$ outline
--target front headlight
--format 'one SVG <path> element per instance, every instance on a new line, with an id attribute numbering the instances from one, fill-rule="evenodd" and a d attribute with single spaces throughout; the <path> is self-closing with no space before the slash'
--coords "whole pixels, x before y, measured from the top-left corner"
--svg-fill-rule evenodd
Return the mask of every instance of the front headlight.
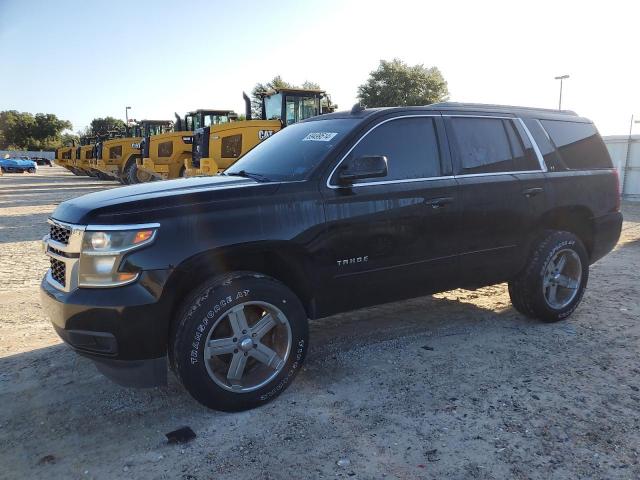
<path id="1" fill-rule="evenodd" d="M 123 285 L 134 281 L 139 277 L 139 272 L 123 272 L 119 271 L 124 254 L 154 242 L 158 225 L 154 225 L 133 226 L 129 230 L 125 225 L 116 230 L 106 229 L 100 230 L 100 227 L 92 227 L 96 230 L 86 230 L 83 239 L 79 265 L 79 271 L 78 286 L 83 287 L 111 287 Z"/>

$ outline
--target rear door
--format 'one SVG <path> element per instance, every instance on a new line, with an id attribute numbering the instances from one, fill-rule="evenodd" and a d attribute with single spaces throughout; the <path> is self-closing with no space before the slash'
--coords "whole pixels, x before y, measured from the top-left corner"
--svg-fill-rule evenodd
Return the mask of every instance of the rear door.
<path id="1" fill-rule="evenodd" d="M 327 245 L 330 264 L 327 277 L 331 279 L 325 293 L 333 308 L 341 310 L 414 296 L 426 292 L 445 288 L 457 276 L 457 256 L 459 252 L 456 234 L 460 204 L 455 180 L 452 175 L 441 115 L 431 114 L 388 118 L 375 124 L 350 147 L 341 161 L 367 155 L 385 155 L 388 160 L 388 177 L 361 180 L 348 187 L 339 187 L 336 178 L 337 165 L 322 188 L 327 222 Z"/>
<path id="2" fill-rule="evenodd" d="M 508 116 L 448 115 L 445 120 L 451 148 L 454 172 L 459 185 L 462 208 L 460 230 L 460 237 L 463 244 L 463 254 L 461 258 L 461 283 L 470 285 L 491 283 L 507 279 L 519 270 L 528 232 L 533 228 L 536 207 L 531 206 L 544 198 L 544 174 L 528 135 L 520 120 Z"/>

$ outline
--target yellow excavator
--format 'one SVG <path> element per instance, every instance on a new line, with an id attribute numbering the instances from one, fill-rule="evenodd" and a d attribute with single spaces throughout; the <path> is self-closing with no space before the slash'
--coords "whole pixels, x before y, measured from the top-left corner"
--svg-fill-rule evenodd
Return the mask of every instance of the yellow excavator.
<path id="1" fill-rule="evenodd" d="M 138 181 L 164 179 L 172 179 L 185 176 L 185 161 L 191 159 L 192 149 L 193 131 L 203 127 L 226 125 L 236 121 L 238 115 L 231 110 L 217 110 L 200 109 L 189 112 L 182 119 L 176 112 L 175 116 L 174 131 L 153 136 L 145 136 L 142 145 L 142 158 L 138 160 Z"/>
<path id="2" fill-rule="evenodd" d="M 312 89 L 279 88 L 262 95 L 262 119 L 252 120 L 251 104 L 247 95 L 243 92 L 246 108 L 246 120 L 226 124 L 203 126 L 194 130 L 191 158 L 185 161 L 186 176 L 214 175 L 228 168 L 241 156 L 256 145 L 287 126 L 305 119 L 335 110 L 336 106 L 332 104 L 330 98 L 325 91 Z"/>
<path id="3" fill-rule="evenodd" d="M 164 133 L 173 129 L 173 122 L 169 120 L 143 120 L 127 128 L 126 134 L 118 136 L 114 135 L 108 139 L 98 142 L 96 150 L 96 168 L 111 178 L 118 180 L 124 184 L 138 183 L 136 160 L 141 157 L 141 142 L 146 135 L 154 135 Z"/>

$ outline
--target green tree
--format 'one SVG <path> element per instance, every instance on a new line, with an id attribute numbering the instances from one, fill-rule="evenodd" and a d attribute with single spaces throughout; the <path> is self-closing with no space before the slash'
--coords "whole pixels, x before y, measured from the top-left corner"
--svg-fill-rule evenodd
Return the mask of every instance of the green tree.
<path id="1" fill-rule="evenodd" d="M 71 123 L 64 120 L 58 119 L 56 115 L 39 113 L 35 115 L 27 112 L 19 112 L 14 110 L 0 112 L 0 149 L 29 150 L 49 150 L 57 148 L 60 144 L 60 136 L 63 131 L 72 128 Z"/>
<path id="2" fill-rule="evenodd" d="M 447 100 L 449 93 L 446 81 L 437 67 L 425 67 L 421 64 L 411 66 L 396 58 L 391 61 L 381 60 L 378 69 L 370 73 L 369 77 L 366 82 L 358 87 L 358 99 L 367 107 L 407 106 L 426 105 Z"/>
<path id="3" fill-rule="evenodd" d="M 60 142 L 60 146 L 67 146 L 72 144 L 79 145 L 79 143 L 80 137 L 77 135 L 72 133 L 66 132 L 61 135 Z"/>
<path id="4" fill-rule="evenodd" d="M 91 134 L 95 135 L 100 134 L 104 134 L 112 130 L 124 130 L 126 125 L 124 121 L 113 117 L 108 116 L 106 117 L 93 119 L 90 124 L 90 128 Z"/>
<path id="5" fill-rule="evenodd" d="M 315 82 L 306 80 L 302 85 L 303 90 L 304 89 L 313 90 L 320 90 L 321 88 L 319 84 Z"/>

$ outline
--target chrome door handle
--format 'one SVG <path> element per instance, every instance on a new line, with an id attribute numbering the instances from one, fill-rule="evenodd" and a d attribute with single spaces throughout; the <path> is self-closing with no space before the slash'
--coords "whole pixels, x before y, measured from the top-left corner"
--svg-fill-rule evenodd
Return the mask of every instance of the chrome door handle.
<path id="1" fill-rule="evenodd" d="M 525 197 L 530 198 L 535 196 L 543 192 L 544 190 L 543 188 L 539 187 L 533 187 L 535 188 L 524 189 L 522 193 Z"/>
<path id="2" fill-rule="evenodd" d="M 453 197 L 442 197 L 438 198 L 430 199 L 425 201 L 425 205 L 435 209 L 441 208 L 449 204 L 453 203 L 454 200 Z"/>

